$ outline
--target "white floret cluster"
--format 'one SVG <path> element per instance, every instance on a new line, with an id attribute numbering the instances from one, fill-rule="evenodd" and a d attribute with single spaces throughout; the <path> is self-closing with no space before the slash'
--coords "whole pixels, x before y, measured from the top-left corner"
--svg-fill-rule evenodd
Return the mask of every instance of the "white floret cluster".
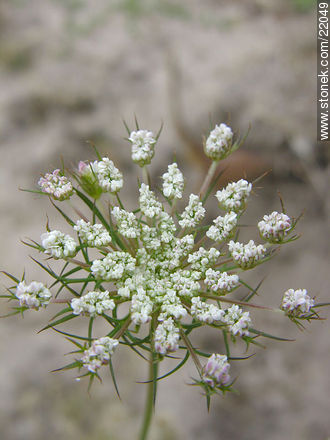
<path id="1" fill-rule="evenodd" d="M 95 278 L 106 281 L 111 281 L 120 279 L 124 276 L 129 276 L 133 272 L 135 268 L 135 264 L 136 260 L 127 252 L 115 251 L 108 254 L 101 260 L 94 260 L 91 267 L 91 271 Z"/>
<path id="2" fill-rule="evenodd" d="M 309 313 L 311 309 L 314 305 L 314 301 L 307 293 L 307 289 L 300 289 L 296 290 L 292 289 L 288 289 L 284 294 L 282 301 L 281 308 L 289 315 L 296 317 Z"/>
<path id="3" fill-rule="evenodd" d="M 93 317 L 97 315 L 101 315 L 105 312 L 113 310 L 115 308 L 115 304 L 114 300 L 110 298 L 110 294 L 109 291 L 91 291 L 79 298 L 73 298 L 70 304 L 74 315 L 85 315 Z"/>
<path id="4" fill-rule="evenodd" d="M 87 164 L 83 162 L 79 162 L 78 171 L 82 186 L 86 191 L 94 196 L 100 196 L 98 193 L 107 192 L 114 194 L 118 192 L 123 186 L 123 175 L 109 158 L 105 157 L 100 161 L 95 161 Z"/>
<path id="5" fill-rule="evenodd" d="M 74 229 L 78 234 L 80 238 L 82 243 L 90 247 L 99 247 L 108 246 L 112 240 L 110 235 L 108 231 L 101 224 L 97 224 L 91 225 L 92 224 L 81 219 L 76 222 Z"/>
<path id="6" fill-rule="evenodd" d="M 181 199 L 183 194 L 184 184 L 184 178 L 182 173 L 179 169 L 177 163 L 173 163 L 168 166 L 168 171 L 162 175 L 163 183 L 163 195 L 171 200 L 174 199 Z"/>
<path id="7" fill-rule="evenodd" d="M 140 194 L 139 201 L 141 211 L 145 216 L 149 218 L 153 218 L 157 216 L 161 213 L 162 209 L 162 203 L 157 200 L 155 195 L 153 191 L 150 190 L 149 185 L 142 183 L 139 190 Z"/>
<path id="8" fill-rule="evenodd" d="M 127 238 L 137 238 L 140 234 L 139 225 L 137 219 L 134 214 L 118 207 L 114 207 L 112 210 L 112 214 L 115 219 L 117 223 L 118 232 L 122 235 Z"/>
<path id="9" fill-rule="evenodd" d="M 249 336 L 249 328 L 251 325 L 251 321 L 250 317 L 249 312 L 244 312 L 239 306 L 235 304 L 226 310 L 222 320 L 227 325 L 230 332 L 235 336 Z"/>
<path id="10" fill-rule="evenodd" d="M 204 279 L 205 284 L 209 287 L 211 291 L 224 295 L 230 292 L 239 286 L 239 276 L 235 274 L 230 275 L 226 272 L 222 272 L 216 271 L 210 268 L 206 271 L 205 275 L 205 281 Z"/>
<path id="11" fill-rule="evenodd" d="M 44 176 L 39 179 L 38 184 L 43 192 L 52 196 L 56 200 L 62 201 L 70 198 L 73 193 L 73 186 L 71 182 L 66 177 L 62 175 L 59 169 L 55 169 L 52 173 L 48 173 Z"/>
<path id="12" fill-rule="evenodd" d="M 115 339 L 108 337 L 101 337 L 100 339 L 96 340 L 92 343 L 91 347 L 84 351 L 81 361 L 84 367 L 88 369 L 92 373 L 97 373 L 97 371 L 101 366 L 109 363 L 110 358 L 113 354 L 115 349 L 119 343 L 119 341 Z"/>
<path id="13" fill-rule="evenodd" d="M 198 225 L 205 216 L 205 209 L 199 197 L 195 194 L 191 194 L 189 198 L 189 202 L 187 206 L 182 214 L 179 224 L 182 228 L 192 228 Z"/>
<path id="14" fill-rule="evenodd" d="M 73 238 L 69 235 L 61 232 L 57 230 L 52 231 L 48 232 L 41 235 L 41 243 L 45 253 L 51 255 L 55 259 L 63 259 L 73 257 L 77 254 L 77 244 Z"/>
<path id="15" fill-rule="evenodd" d="M 168 319 L 164 321 L 158 325 L 155 331 L 154 338 L 154 346 L 156 352 L 162 355 L 173 352 L 178 350 L 179 346 L 180 333 L 172 318 L 168 318 Z"/>
<path id="16" fill-rule="evenodd" d="M 136 163 L 142 167 L 149 164 L 154 155 L 154 147 L 156 143 L 156 139 L 151 131 L 143 130 L 137 130 L 139 131 L 134 131 L 130 133 L 129 140 L 132 144 L 132 160 Z"/>
<path id="17" fill-rule="evenodd" d="M 261 235 L 265 240 L 272 242 L 281 242 L 291 229 L 292 226 L 290 217 L 283 213 L 279 213 L 275 211 L 268 215 L 263 216 L 263 220 L 258 223 L 258 227 Z"/>
<path id="18" fill-rule="evenodd" d="M 52 297 L 51 293 L 47 287 L 43 283 L 34 281 L 27 285 L 25 281 L 21 281 L 17 286 L 15 295 L 19 300 L 20 306 L 29 308 L 37 310 L 41 307 L 46 307 Z"/>
<path id="19" fill-rule="evenodd" d="M 256 245 L 252 239 L 247 244 L 243 244 L 238 242 L 235 242 L 231 240 L 228 244 L 229 251 L 234 261 L 243 269 L 249 269 L 253 267 L 265 257 L 266 250 L 265 246 L 261 245 Z"/>
<path id="20" fill-rule="evenodd" d="M 191 315 L 197 319 L 198 321 L 207 323 L 211 324 L 215 321 L 221 321 L 224 315 L 224 311 L 217 306 L 213 304 L 209 304 L 204 301 L 198 296 L 191 299 L 191 304 L 192 302 L 191 309 Z"/>
<path id="21" fill-rule="evenodd" d="M 220 208 L 226 211 L 232 211 L 237 212 L 242 211 L 245 207 L 246 202 L 251 192 L 252 188 L 252 184 L 243 179 L 239 180 L 240 181 L 230 183 L 222 190 L 217 191 L 216 195 L 215 195 L 218 200 Z"/>
<path id="22" fill-rule="evenodd" d="M 223 159 L 231 152 L 233 133 L 230 127 L 223 123 L 219 124 L 221 125 L 216 125 L 214 129 L 210 133 L 209 137 L 207 138 L 204 149 L 205 153 L 208 157 L 214 161 L 218 161 Z"/>
<path id="23" fill-rule="evenodd" d="M 211 239 L 218 242 L 221 242 L 231 237 L 232 236 L 237 225 L 237 221 L 238 215 L 234 212 L 230 212 L 223 216 L 219 216 L 213 221 L 214 225 L 213 225 L 207 230 L 206 235 Z"/>
<path id="24" fill-rule="evenodd" d="M 205 273 L 207 269 L 211 266 L 215 265 L 221 253 L 215 248 L 211 248 L 208 250 L 200 246 L 199 250 L 189 255 L 187 262 L 191 264 L 191 268 L 202 273 Z"/>
<path id="25" fill-rule="evenodd" d="M 213 388 L 219 386 L 223 386 L 227 385 L 230 381 L 229 370 L 231 368 L 226 355 L 212 354 L 208 359 L 208 360 L 202 371 L 202 380 L 208 385 Z"/>

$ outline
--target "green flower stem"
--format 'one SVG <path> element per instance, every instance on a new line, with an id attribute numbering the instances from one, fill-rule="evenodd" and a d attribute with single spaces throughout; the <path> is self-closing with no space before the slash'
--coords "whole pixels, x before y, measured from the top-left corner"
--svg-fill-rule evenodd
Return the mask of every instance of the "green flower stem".
<path id="1" fill-rule="evenodd" d="M 143 422 L 142 427 L 140 433 L 139 440 L 146 440 L 148 435 L 149 430 L 151 423 L 154 408 L 155 388 L 155 381 L 157 377 L 158 363 L 155 363 L 153 353 L 151 350 L 150 354 L 149 371 L 149 376 L 148 385 L 145 408 Z"/>
<path id="2" fill-rule="evenodd" d="M 203 183 L 199 193 L 199 198 L 202 199 L 210 184 L 216 170 L 219 162 L 217 161 L 212 161 L 211 165 L 210 166 L 206 177 Z"/>

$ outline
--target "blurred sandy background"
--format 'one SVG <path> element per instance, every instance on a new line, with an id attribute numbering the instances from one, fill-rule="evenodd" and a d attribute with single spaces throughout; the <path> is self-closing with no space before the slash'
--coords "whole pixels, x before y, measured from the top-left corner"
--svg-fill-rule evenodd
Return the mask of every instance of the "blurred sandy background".
<path id="1" fill-rule="evenodd" d="M 208 133 L 210 125 L 228 120 L 235 131 L 245 132 L 251 122 L 252 128 L 243 152 L 235 155 L 226 174 L 226 179 L 237 178 L 243 171 L 251 178 L 269 168 L 273 170 L 249 205 L 246 222 L 253 225 L 265 214 L 280 208 L 276 191 L 281 191 L 290 215 L 297 216 L 305 208 L 305 215 L 297 229 L 304 235 L 298 242 L 283 248 L 277 259 L 245 277 L 255 285 L 266 274 L 260 302 L 277 306 L 285 289 L 305 287 L 321 301 L 329 301 L 329 234 L 328 161 L 326 145 L 316 144 L 315 15 L 313 0 L 203 0 L 117 0 L 1 0 L 0 5 L 0 267 L 20 275 L 26 268 L 28 280 L 44 278 L 28 258 L 29 250 L 19 243 L 19 238 L 30 237 L 38 240 L 45 228 L 46 212 L 51 215 L 53 228 L 61 228 L 62 223 L 53 213 L 46 199 L 17 191 L 18 187 L 33 188 L 41 174 L 58 166 L 62 155 L 68 167 L 94 156 L 85 140 L 93 140 L 101 151 L 111 157 L 125 173 L 127 182 L 134 182 L 135 169 L 131 163 L 122 122 L 123 117 L 132 127 L 135 113 L 142 127 L 156 132 L 161 122 L 165 124 L 152 169 L 155 178 L 163 173 L 174 152 L 181 167 L 189 178 L 188 189 L 197 191 L 206 165 L 201 156 L 201 138 Z M 297 339 L 295 343 L 267 342 L 267 350 L 257 349 L 255 358 L 232 365 L 232 374 L 238 376 L 237 388 L 241 394 L 215 398 L 209 416 L 203 398 L 195 388 L 187 386 L 195 371 L 191 364 L 161 384 L 151 440 L 327 440 L 330 436 L 330 320 L 309 325 L 303 335 L 290 323 L 271 313 L 252 313 L 258 328 Z M 85 383 L 75 381 L 72 373 L 49 374 L 67 361 L 63 356 L 72 346 L 55 333 L 36 334 L 50 315 L 30 312 L 23 320 L 16 317 L 0 321 L 0 440 L 79 440 L 134 439 L 144 403 L 144 386 L 133 382 L 145 379 L 145 365 L 129 354 L 117 352 L 115 361 L 123 401 L 118 400 L 106 370 L 103 387 L 97 384 L 88 397 Z M 210 350 L 218 351 L 223 348 L 214 333 L 203 332 L 195 342 Z M 136 196 L 127 183 L 126 196 L 131 199 Z M 2 303 L 1 314 L 7 307 Z"/>

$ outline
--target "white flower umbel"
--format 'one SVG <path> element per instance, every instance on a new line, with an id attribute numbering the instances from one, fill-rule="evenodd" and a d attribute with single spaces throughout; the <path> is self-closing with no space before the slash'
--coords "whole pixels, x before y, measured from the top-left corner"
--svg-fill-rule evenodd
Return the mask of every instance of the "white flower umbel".
<path id="1" fill-rule="evenodd" d="M 132 160 L 136 163 L 142 167 L 149 164 L 154 155 L 154 147 L 156 140 L 152 132 L 145 130 L 137 130 L 139 131 L 134 131 L 130 133 L 129 141 L 132 143 Z"/>
<path id="2" fill-rule="evenodd" d="M 90 247 L 99 247 L 108 246 L 112 240 L 110 235 L 105 228 L 101 224 L 97 224 L 91 225 L 91 223 L 87 222 L 82 219 L 79 219 L 74 227 L 77 232 L 83 244 L 85 244 Z"/>
<path id="3" fill-rule="evenodd" d="M 195 295 L 199 292 L 200 288 L 200 283 L 196 279 L 200 279 L 200 275 L 198 272 L 194 271 L 180 269 L 170 275 L 170 279 L 172 283 L 172 289 L 176 291 L 178 295 L 183 297 L 188 296 L 186 297 L 191 297 Z"/>
<path id="4" fill-rule="evenodd" d="M 107 337 L 101 337 L 100 339 L 96 340 L 92 343 L 91 347 L 84 351 L 84 353 L 81 359 L 84 367 L 88 369 L 92 373 L 96 373 L 101 366 L 109 363 L 110 358 L 113 354 L 116 347 L 118 346 L 119 342 L 118 340 Z"/>
<path id="5" fill-rule="evenodd" d="M 113 194 L 118 192 L 123 186 L 123 176 L 121 172 L 115 167 L 112 161 L 109 158 L 105 157 L 97 163 L 96 175 L 100 186 L 104 192 L 109 192 Z"/>
<path id="6" fill-rule="evenodd" d="M 37 310 L 41 307 L 46 307 L 50 300 L 52 295 L 48 288 L 42 283 L 34 281 L 27 285 L 24 280 L 17 285 L 15 296 L 19 299 L 20 306 L 26 307 Z"/>
<path id="7" fill-rule="evenodd" d="M 290 316 L 298 317 L 305 314 L 308 314 L 314 305 L 314 301 L 307 293 L 307 289 L 300 289 L 296 290 L 292 289 L 288 289 L 284 294 L 282 301 L 281 308 Z"/>
<path id="8" fill-rule="evenodd" d="M 173 163 L 168 166 L 168 171 L 162 175 L 163 183 L 163 195 L 171 200 L 174 199 L 181 199 L 182 197 L 184 186 L 184 180 L 183 175 L 179 169 L 177 163 Z"/>
<path id="9" fill-rule="evenodd" d="M 118 207 L 114 207 L 112 210 L 112 214 L 114 217 L 117 223 L 118 232 L 122 235 L 127 238 L 135 238 L 139 237 L 140 233 L 139 224 L 137 219 L 134 214 Z"/>
<path id="10" fill-rule="evenodd" d="M 210 268 L 206 271 L 205 275 L 205 281 L 204 279 L 205 284 L 209 287 L 211 291 L 215 292 L 221 295 L 224 295 L 230 292 L 234 289 L 239 286 L 239 278 L 237 274 L 230 275 L 226 272 L 222 272 L 216 271 Z"/>
<path id="11" fill-rule="evenodd" d="M 218 200 L 220 206 L 223 210 L 228 211 L 233 211 L 237 212 L 241 211 L 245 208 L 245 204 L 248 197 L 252 189 L 252 184 L 243 179 L 242 179 L 237 182 L 229 183 L 225 189 L 217 191 L 216 195 L 215 195 Z"/>
<path id="12" fill-rule="evenodd" d="M 270 242 L 274 242 L 276 243 L 281 242 L 291 229 L 292 227 L 291 221 L 290 217 L 283 213 L 279 213 L 275 211 L 268 215 L 263 216 L 263 220 L 258 223 L 258 227 L 261 235 L 264 239 Z"/>
<path id="13" fill-rule="evenodd" d="M 62 175 L 59 169 L 55 169 L 52 173 L 48 173 L 44 176 L 39 179 L 38 184 L 43 192 L 52 196 L 56 200 L 62 201 L 70 198 L 73 193 L 73 187 L 71 182 L 66 177 Z"/>
<path id="14" fill-rule="evenodd" d="M 153 301 L 148 297 L 145 292 L 142 288 L 138 289 L 138 293 L 132 296 L 131 309 L 131 314 L 132 322 L 136 324 L 145 324 L 151 320 L 152 316 L 153 306 Z"/>
<path id="15" fill-rule="evenodd" d="M 175 352 L 179 348 L 179 344 L 178 344 L 180 337 L 179 329 L 176 326 L 172 318 L 168 318 L 168 319 L 159 324 L 156 329 L 154 335 L 154 343 L 155 351 L 161 355 L 165 355 L 171 352 Z"/>
<path id="16" fill-rule="evenodd" d="M 48 232 L 41 235 L 41 243 L 45 253 L 50 255 L 56 259 L 63 259 L 73 257 L 77 254 L 77 244 L 73 238 L 69 235 L 63 233 L 57 230 L 52 231 Z"/>
<path id="17" fill-rule="evenodd" d="M 97 315 L 101 315 L 105 312 L 113 310 L 115 308 L 115 304 L 114 300 L 110 298 L 109 291 L 91 291 L 84 295 L 79 298 L 73 298 L 70 305 L 75 315 L 87 315 L 93 317 Z"/>
<path id="18" fill-rule="evenodd" d="M 208 268 L 216 263 L 221 253 L 215 248 L 211 248 L 208 250 L 200 246 L 199 250 L 193 253 L 188 256 L 188 263 L 190 263 L 192 269 L 205 273 Z"/>
<path id="19" fill-rule="evenodd" d="M 223 159 L 229 155 L 231 151 L 232 143 L 233 133 L 230 127 L 223 123 L 219 124 L 221 125 L 216 125 L 214 129 L 210 132 L 209 136 L 206 141 L 204 149 L 206 156 L 207 156 L 214 161 L 219 161 Z"/>
<path id="20" fill-rule="evenodd" d="M 164 243 L 168 243 L 172 242 L 175 238 L 174 234 L 176 231 L 176 227 L 174 221 L 170 215 L 165 212 L 161 212 L 159 216 L 158 230 L 159 232 L 160 240 Z"/>
<path id="21" fill-rule="evenodd" d="M 215 321 L 221 321 L 224 315 L 224 311 L 217 306 L 213 304 L 209 304 L 201 300 L 199 296 L 191 298 L 191 315 L 199 321 L 206 323 L 211 324 Z"/>
<path id="22" fill-rule="evenodd" d="M 230 241 L 228 245 L 229 251 L 234 261 L 243 269 L 249 269 L 253 267 L 260 261 L 264 258 L 266 252 L 266 248 L 262 245 L 256 245 L 252 239 L 247 244 L 243 244 L 238 242 Z"/>
<path id="23" fill-rule="evenodd" d="M 189 198 L 189 203 L 182 214 L 181 219 L 179 223 L 182 228 L 191 228 L 197 226 L 205 216 L 205 210 L 202 203 L 197 195 L 191 194 Z"/>
<path id="24" fill-rule="evenodd" d="M 251 325 L 251 321 L 250 317 L 249 312 L 244 312 L 238 305 L 234 305 L 227 309 L 222 319 L 223 322 L 228 325 L 229 331 L 235 336 L 249 336 L 249 328 Z"/>
<path id="25" fill-rule="evenodd" d="M 234 212 L 230 212 L 224 216 L 220 216 L 213 220 L 214 225 L 211 226 L 206 233 L 209 238 L 215 241 L 220 242 L 229 238 L 232 236 L 237 225 L 237 214 Z"/>
<path id="26" fill-rule="evenodd" d="M 91 267 L 91 271 L 95 278 L 101 280 L 108 281 L 121 279 L 123 276 L 127 276 L 131 275 L 135 268 L 135 264 L 136 260 L 128 252 L 115 251 L 108 254 L 101 260 L 94 260 Z"/>
<path id="27" fill-rule="evenodd" d="M 156 217 L 161 213 L 162 209 L 162 205 L 156 198 L 155 194 L 150 190 L 148 185 L 142 183 L 140 188 L 139 190 L 140 194 L 139 201 L 141 212 L 147 217 L 152 218 Z"/>
<path id="28" fill-rule="evenodd" d="M 230 364 L 228 363 L 227 356 L 218 354 L 212 354 L 208 359 L 208 360 L 202 371 L 202 380 L 208 385 L 213 388 L 220 386 L 225 386 L 230 382 L 230 378 L 229 374 Z"/>

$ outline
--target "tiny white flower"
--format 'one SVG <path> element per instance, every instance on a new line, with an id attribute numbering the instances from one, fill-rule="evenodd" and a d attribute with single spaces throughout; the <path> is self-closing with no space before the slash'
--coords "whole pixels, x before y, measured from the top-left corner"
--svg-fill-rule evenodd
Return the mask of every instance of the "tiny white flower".
<path id="1" fill-rule="evenodd" d="M 109 158 L 105 157 L 97 163 L 96 175 L 100 186 L 104 192 L 109 192 L 113 194 L 119 191 L 123 186 L 123 177 L 121 172 L 115 167 L 113 162 Z"/>
<path id="2" fill-rule="evenodd" d="M 216 271 L 210 268 L 206 271 L 205 275 L 206 275 L 204 282 L 212 291 L 223 295 L 229 293 L 239 285 L 239 279 L 238 275 L 234 274 L 232 275 L 228 275 L 227 272 L 222 272 Z"/>
<path id="3" fill-rule="evenodd" d="M 260 261 L 264 258 L 266 252 L 266 248 L 262 245 L 255 245 L 254 241 L 250 240 L 247 244 L 243 244 L 238 242 L 230 241 L 228 245 L 229 251 L 234 261 L 243 269 L 249 269 L 253 267 Z"/>
<path id="4" fill-rule="evenodd" d="M 171 200 L 174 199 L 181 199 L 182 197 L 184 186 L 184 180 L 183 175 L 179 169 L 176 163 L 168 165 L 168 171 L 162 175 L 163 183 L 163 195 Z"/>
<path id="5" fill-rule="evenodd" d="M 243 179 L 236 182 L 229 183 L 225 189 L 217 191 L 215 195 L 219 202 L 221 208 L 226 211 L 233 211 L 238 212 L 244 209 L 246 201 L 252 189 L 252 184 Z"/>
<path id="6" fill-rule="evenodd" d="M 231 152 L 233 133 L 230 127 L 223 123 L 219 124 L 221 125 L 216 125 L 210 134 L 206 141 L 204 149 L 207 156 L 214 161 L 218 161 L 224 159 Z"/>
<path id="7" fill-rule="evenodd" d="M 191 265 L 191 268 L 201 272 L 205 273 L 208 268 L 216 263 L 221 253 L 215 248 L 211 248 L 208 250 L 200 246 L 199 250 L 193 253 L 188 256 L 188 261 Z"/>
<path id="8" fill-rule="evenodd" d="M 281 308 L 289 315 L 296 317 L 309 313 L 311 308 L 314 306 L 314 301 L 307 293 L 307 289 L 300 289 L 296 290 L 292 289 L 288 289 L 284 294 L 282 301 Z"/>
<path id="9" fill-rule="evenodd" d="M 191 303 L 191 315 L 200 321 L 206 323 L 211 324 L 215 321 L 219 321 L 223 318 L 224 312 L 217 306 L 213 304 L 209 304 L 201 300 L 201 298 L 197 296 L 192 298 Z"/>
<path id="10" fill-rule="evenodd" d="M 109 363 L 110 358 L 113 354 L 116 347 L 118 346 L 119 342 L 118 340 L 107 337 L 103 337 L 99 339 L 92 342 L 91 347 L 84 351 L 84 353 L 81 359 L 84 367 L 88 369 L 92 373 L 96 373 L 101 366 Z"/>
<path id="11" fill-rule="evenodd" d="M 129 275 L 133 272 L 135 268 L 135 264 L 136 260 L 128 252 L 115 251 L 108 254 L 101 260 L 94 260 L 91 267 L 91 271 L 96 279 L 100 279 L 105 281 L 118 280 L 125 276 Z"/>
<path id="12" fill-rule="evenodd" d="M 189 198 L 189 203 L 182 214 L 181 219 L 179 223 L 182 228 L 189 228 L 197 226 L 204 217 L 205 215 L 205 210 L 202 203 L 197 195 L 191 194 Z"/>
<path id="13" fill-rule="evenodd" d="M 237 214 L 233 212 L 229 212 L 224 217 L 220 216 L 213 220 L 214 225 L 211 226 L 205 234 L 212 240 L 220 242 L 227 239 L 231 237 L 237 225 Z"/>
<path id="14" fill-rule="evenodd" d="M 74 315 L 87 315 L 93 317 L 97 315 L 102 315 L 104 312 L 115 309 L 115 304 L 114 300 L 110 298 L 109 290 L 104 292 L 98 291 L 91 291 L 84 295 L 79 298 L 73 298 L 71 301 L 71 307 Z"/>
<path id="15" fill-rule="evenodd" d="M 46 193 L 52 196 L 56 200 L 61 200 L 59 201 L 65 200 L 70 198 L 73 193 L 73 188 L 72 184 L 65 176 L 61 175 L 60 170 L 56 168 L 52 173 L 48 173 L 44 176 L 39 179 L 38 184 L 41 188 L 42 192 Z"/>
<path id="16" fill-rule="evenodd" d="M 217 386 L 227 385 L 229 383 L 230 379 L 229 373 L 230 365 L 227 360 L 227 356 L 218 354 L 212 354 L 208 359 L 208 360 L 202 371 L 202 378 L 205 383 L 213 388 Z"/>
<path id="17" fill-rule="evenodd" d="M 77 252 L 77 244 L 73 238 L 69 235 L 63 233 L 57 230 L 52 231 L 48 232 L 41 235 L 42 246 L 45 253 L 50 255 L 56 259 L 63 259 L 75 256 Z"/>
<path id="18" fill-rule="evenodd" d="M 135 213 L 128 212 L 115 206 L 112 210 L 112 214 L 116 220 L 117 224 L 118 232 L 122 235 L 128 238 L 137 238 L 140 234 L 139 226 L 138 221 L 134 214 Z"/>
<path id="19" fill-rule="evenodd" d="M 179 346 L 178 344 L 180 337 L 179 329 L 176 327 L 172 318 L 168 318 L 168 319 L 164 321 L 158 325 L 155 331 L 154 337 L 154 341 L 155 351 L 161 355 L 165 355 L 168 353 L 178 350 Z"/>
<path id="20" fill-rule="evenodd" d="M 20 306 L 26 307 L 37 310 L 41 307 L 46 307 L 50 301 L 52 295 L 48 288 L 42 283 L 34 281 L 27 285 L 24 280 L 17 285 L 15 296 L 19 299 Z"/>
<path id="21" fill-rule="evenodd" d="M 145 130 L 137 130 L 139 131 L 134 131 L 130 133 L 129 141 L 132 143 L 132 160 L 136 163 L 142 167 L 149 164 L 154 155 L 154 147 L 156 140 L 152 132 Z"/>
<path id="22" fill-rule="evenodd" d="M 148 185 L 142 183 L 140 188 L 139 190 L 140 194 L 139 201 L 141 211 L 146 217 L 153 218 L 158 216 L 162 211 L 162 205 L 156 198 L 154 193 L 150 190 Z"/>
<path id="23" fill-rule="evenodd" d="M 77 232 L 82 242 L 83 243 L 91 247 L 99 247 L 108 246 L 111 241 L 111 237 L 107 230 L 101 224 L 97 224 L 91 225 L 91 222 L 85 222 L 83 219 L 79 219 L 74 227 Z"/>
<path id="24" fill-rule="evenodd" d="M 222 319 L 223 322 L 228 325 L 229 330 L 235 337 L 236 335 L 243 336 L 249 336 L 249 328 L 251 325 L 251 321 L 250 317 L 249 312 L 244 312 L 238 305 L 234 305 L 227 309 Z"/>
<path id="25" fill-rule="evenodd" d="M 275 211 L 268 215 L 263 216 L 263 220 L 258 223 L 258 227 L 261 235 L 265 240 L 272 242 L 281 242 L 286 235 L 287 235 L 290 230 L 292 226 L 290 217 L 283 213 L 279 213 Z"/>

